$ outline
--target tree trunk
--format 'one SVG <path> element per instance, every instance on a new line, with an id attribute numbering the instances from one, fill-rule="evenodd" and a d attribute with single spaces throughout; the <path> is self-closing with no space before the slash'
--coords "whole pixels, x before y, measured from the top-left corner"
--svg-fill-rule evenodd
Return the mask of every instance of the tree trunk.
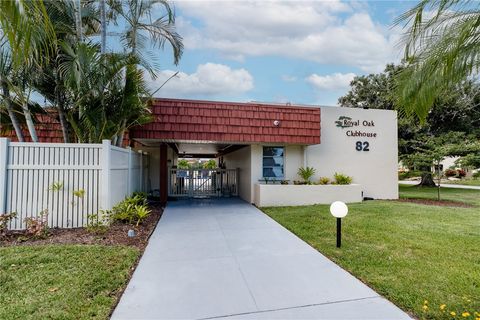
<path id="1" fill-rule="evenodd" d="M 1 81 L 2 85 L 2 89 L 4 98 L 6 102 L 6 108 L 16 135 L 19 142 L 24 142 L 24 138 L 20 123 L 19 122 L 14 110 L 13 109 L 12 102 L 10 98 L 10 93 L 7 82 Z"/>
<path id="2" fill-rule="evenodd" d="M 119 147 L 122 147 L 123 143 L 125 130 L 126 124 L 126 120 L 123 120 L 121 126 L 120 131 L 118 135 L 117 134 L 118 138 L 115 144 Z"/>
<path id="3" fill-rule="evenodd" d="M 83 38 L 82 21 L 81 4 L 81 0 L 76 0 L 76 6 L 75 4 L 76 10 L 75 14 L 77 37 L 79 41 L 79 42 L 83 42 Z"/>
<path id="4" fill-rule="evenodd" d="M 61 126 L 64 143 L 69 143 L 68 123 L 66 119 L 64 108 L 63 98 L 62 98 L 60 86 L 60 80 L 58 74 L 58 69 L 54 70 L 55 76 L 55 105 L 58 113 L 60 125 Z"/>
<path id="5" fill-rule="evenodd" d="M 106 50 L 106 15 L 105 4 L 105 0 L 100 0 L 100 9 L 101 29 L 101 54 L 105 54 Z"/>
<path id="6" fill-rule="evenodd" d="M 57 108 L 59 119 L 60 124 L 61 126 L 64 143 L 69 143 L 68 122 L 67 124 L 67 122 L 64 111 L 62 106 L 58 105 Z"/>
<path id="7" fill-rule="evenodd" d="M 423 174 L 422 172 L 421 182 L 417 185 L 419 186 L 436 187 L 436 185 L 433 179 L 432 173 L 430 172 L 424 172 Z"/>
<path id="8" fill-rule="evenodd" d="M 22 104 L 22 108 L 25 119 L 29 133 L 33 142 L 38 142 L 38 138 L 37 136 L 35 127 L 31 113 L 28 107 L 28 103 L 27 102 L 23 102 Z"/>

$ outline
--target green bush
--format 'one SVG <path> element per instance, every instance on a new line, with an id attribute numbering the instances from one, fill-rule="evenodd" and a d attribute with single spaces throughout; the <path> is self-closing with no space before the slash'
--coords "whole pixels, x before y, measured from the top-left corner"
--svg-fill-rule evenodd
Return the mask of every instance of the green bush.
<path id="1" fill-rule="evenodd" d="M 111 211 L 108 211 L 100 210 L 100 213 L 95 213 L 87 215 L 87 224 L 86 228 L 88 232 L 96 234 L 103 234 L 107 232 L 109 227 L 111 215 Z"/>
<path id="2" fill-rule="evenodd" d="M 111 219 L 114 221 L 119 221 L 125 223 L 139 225 L 151 212 L 148 208 L 146 203 L 146 199 L 143 194 L 137 194 L 133 196 L 128 198 L 127 198 L 118 204 L 112 209 L 111 214 Z"/>
<path id="3" fill-rule="evenodd" d="M 298 170 L 297 174 L 301 177 L 306 184 L 310 184 L 311 183 L 310 180 L 314 175 L 316 170 L 312 167 L 300 167 Z"/>
<path id="4" fill-rule="evenodd" d="M 399 180 L 403 180 L 414 177 L 419 177 L 423 174 L 422 173 L 421 171 L 410 170 L 412 171 L 408 171 L 400 172 L 398 174 L 398 178 Z"/>
<path id="5" fill-rule="evenodd" d="M 334 176 L 334 183 L 338 185 L 348 185 L 352 183 L 353 178 L 344 174 L 340 173 L 335 173 Z"/>
<path id="6" fill-rule="evenodd" d="M 478 171 L 474 173 L 473 172 L 472 177 L 474 179 L 479 179 L 480 177 L 480 171 Z"/>
<path id="7" fill-rule="evenodd" d="M 330 179 L 327 177 L 320 177 L 319 182 L 318 180 L 318 184 L 322 185 L 326 185 L 330 183 Z"/>

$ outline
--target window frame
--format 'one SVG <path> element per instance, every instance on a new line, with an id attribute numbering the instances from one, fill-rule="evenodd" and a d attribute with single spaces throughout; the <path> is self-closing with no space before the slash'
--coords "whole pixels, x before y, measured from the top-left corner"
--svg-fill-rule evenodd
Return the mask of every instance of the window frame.
<path id="1" fill-rule="evenodd" d="M 262 178 L 265 179 L 285 179 L 285 159 L 286 147 L 284 146 L 262 146 Z M 282 168 L 282 176 L 275 176 L 265 177 L 264 172 L 267 167 L 267 169 L 269 168 L 273 170 L 275 168 Z M 283 156 L 266 156 L 265 153 L 265 148 L 279 148 L 283 150 L 282 155 Z M 265 166 L 264 164 L 264 160 L 266 159 L 270 159 L 279 158 L 281 157 L 283 161 L 281 166 Z"/>

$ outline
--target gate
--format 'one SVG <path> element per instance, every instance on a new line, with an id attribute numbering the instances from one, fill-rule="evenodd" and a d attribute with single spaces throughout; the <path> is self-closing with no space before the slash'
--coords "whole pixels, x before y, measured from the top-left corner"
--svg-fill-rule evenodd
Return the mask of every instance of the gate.
<path id="1" fill-rule="evenodd" d="M 168 195 L 171 197 L 211 197 L 234 196 L 238 196 L 238 169 L 169 169 L 169 186 Z"/>

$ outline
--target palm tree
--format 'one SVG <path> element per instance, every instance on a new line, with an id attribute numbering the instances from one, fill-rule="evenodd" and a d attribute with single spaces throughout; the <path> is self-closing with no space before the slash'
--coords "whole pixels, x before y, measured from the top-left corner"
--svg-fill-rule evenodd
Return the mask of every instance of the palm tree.
<path id="1" fill-rule="evenodd" d="M 95 10 L 92 3 L 86 2 L 82 2 L 83 6 L 81 9 L 82 15 L 81 27 L 82 36 L 79 35 L 79 16 L 78 2 L 64 0 L 46 2 L 46 9 L 48 13 L 48 18 L 53 25 L 56 40 L 51 42 L 52 54 L 38 66 L 38 71 L 34 80 L 34 88 L 49 101 L 51 105 L 56 108 L 64 140 L 66 143 L 70 141 L 70 124 L 67 118 L 69 113 L 73 107 L 73 103 L 70 96 L 66 92 L 64 75 L 59 71 L 60 57 L 63 53 L 64 48 L 75 46 L 84 35 L 88 36 L 98 32 L 99 26 Z M 79 108 L 75 111 L 80 113 Z"/>
<path id="2" fill-rule="evenodd" d="M 137 64 L 144 68 L 150 73 L 152 77 L 155 77 L 155 71 L 159 67 L 155 64 L 150 62 L 155 60 L 154 56 L 146 50 L 147 45 L 149 38 L 153 45 L 163 49 L 167 42 L 171 45 L 173 52 L 174 63 L 178 64 L 183 52 L 183 48 L 182 37 L 175 31 L 175 14 L 168 0 L 127 0 L 125 4 L 122 2 L 111 0 L 110 6 L 114 12 L 124 18 L 127 23 L 127 28 L 121 37 L 122 41 L 130 50 L 130 54 L 138 61 Z M 124 133 L 127 128 L 127 122 L 125 118 L 121 124 L 116 143 L 118 146 L 122 145 Z M 127 77 L 138 74 L 137 66 L 129 66 L 131 70 L 127 71 Z M 152 13 L 162 12 L 163 8 L 164 14 L 152 21 Z M 129 89 L 135 91 L 135 86 Z M 137 97 L 140 92 L 137 88 Z M 130 81 L 134 83 L 137 81 Z"/>
<path id="3" fill-rule="evenodd" d="M 40 0 L 31 1 L 29 0 L 17 0 L 15 1 L 0 1 L 0 28 L 3 34 L 10 47 L 13 65 L 15 68 L 29 63 L 34 60 L 39 61 L 46 57 L 51 51 L 50 46 L 51 42 L 55 37 L 52 24 L 50 23 L 44 1 Z"/>
<path id="4" fill-rule="evenodd" d="M 396 24 L 403 24 L 407 29 L 403 42 L 405 46 L 405 60 L 408 66 L 397 74 L 398 83 L 396 87 L 396 105 L 408 115 L 416 115 L 421 121 L 425 120 L 436 98 L 444 88 L 460 84 L 469 77 L 478 73 L 480 65 L 480 40 L 478 36 L 480 32 L 480 7 L 479 2 L 464 0 L 423 0 L 396 20 Z"/>
<path id="5" fill-rule="evenodd" d="M 148 70 L 153 71 L 152 65 L 144 56 L 149 54 L 146 50 L 148 40 L 150 39 L 153 45 L 163 49 L 167 41 L 172 46 L 174 62 L 176 65 L 180 60 L 183 50 L 182 37 L 175 31 L 175 15 L 174 11 L 170 5 L 170 1 L 164 0 L 129 0 L 125 1 L 110 1 L 110 7 L 119 15 L 124 18 L 127 24 L 126 29 L 121 37 L 122 42 L 130 49 L 132 54 L 138 56 L 139 64 Z M 164 14 L 152 21 L 152 14 L 162 12 L 163 8 Z"/>
<path id="6" fill-rule="evenodd" d="M 8 47 L 11 52 L 10 58 L 12 62 L 12 67 L 11 71 L 17 75 L 14 79 L 20 79 L 20 86 L 10 86 L 10 89 L 16 89 L 16 95 L 21 101 L 22 109 L 25 119 L 32 141 L 36 142 L 38 141 L 32 115 L 29 106 L 28 96 L 24 96 L 27 90 L 25 81 L 26 77 L 25 71 L 31 69 L 37 63 L 45 58 L 50 52 L 50 41 L 54 36 L 51 25 L 48 18 L 45 6 L 43 1 L 33 1 L 19 0 L 17 1 L 0 1 L 0 28 L 6 43 L 2 40 L 3 47 Z M 3 87 L 4 97 L 6 94 L 5 87 Z M 11 119 L 13 125 L 15 120 Z M 44 54 L 39 54 L 42 50 Z"/>
<path id="7" fill-rule="evenodd" d="M 10 92 L 10 82 L 9 78 L 12 73 L 12 68 L 10 55 L 5 46 L 0 49 L 0 88 L 2 91 L 1 95 L 2 99 L 0 100 L 7 111 L 9 117 L 14 130 L 17 137 L 18 141 L 23 142 L 24 138 L 22 130 L 15 111 L 14 106 Z"/>

